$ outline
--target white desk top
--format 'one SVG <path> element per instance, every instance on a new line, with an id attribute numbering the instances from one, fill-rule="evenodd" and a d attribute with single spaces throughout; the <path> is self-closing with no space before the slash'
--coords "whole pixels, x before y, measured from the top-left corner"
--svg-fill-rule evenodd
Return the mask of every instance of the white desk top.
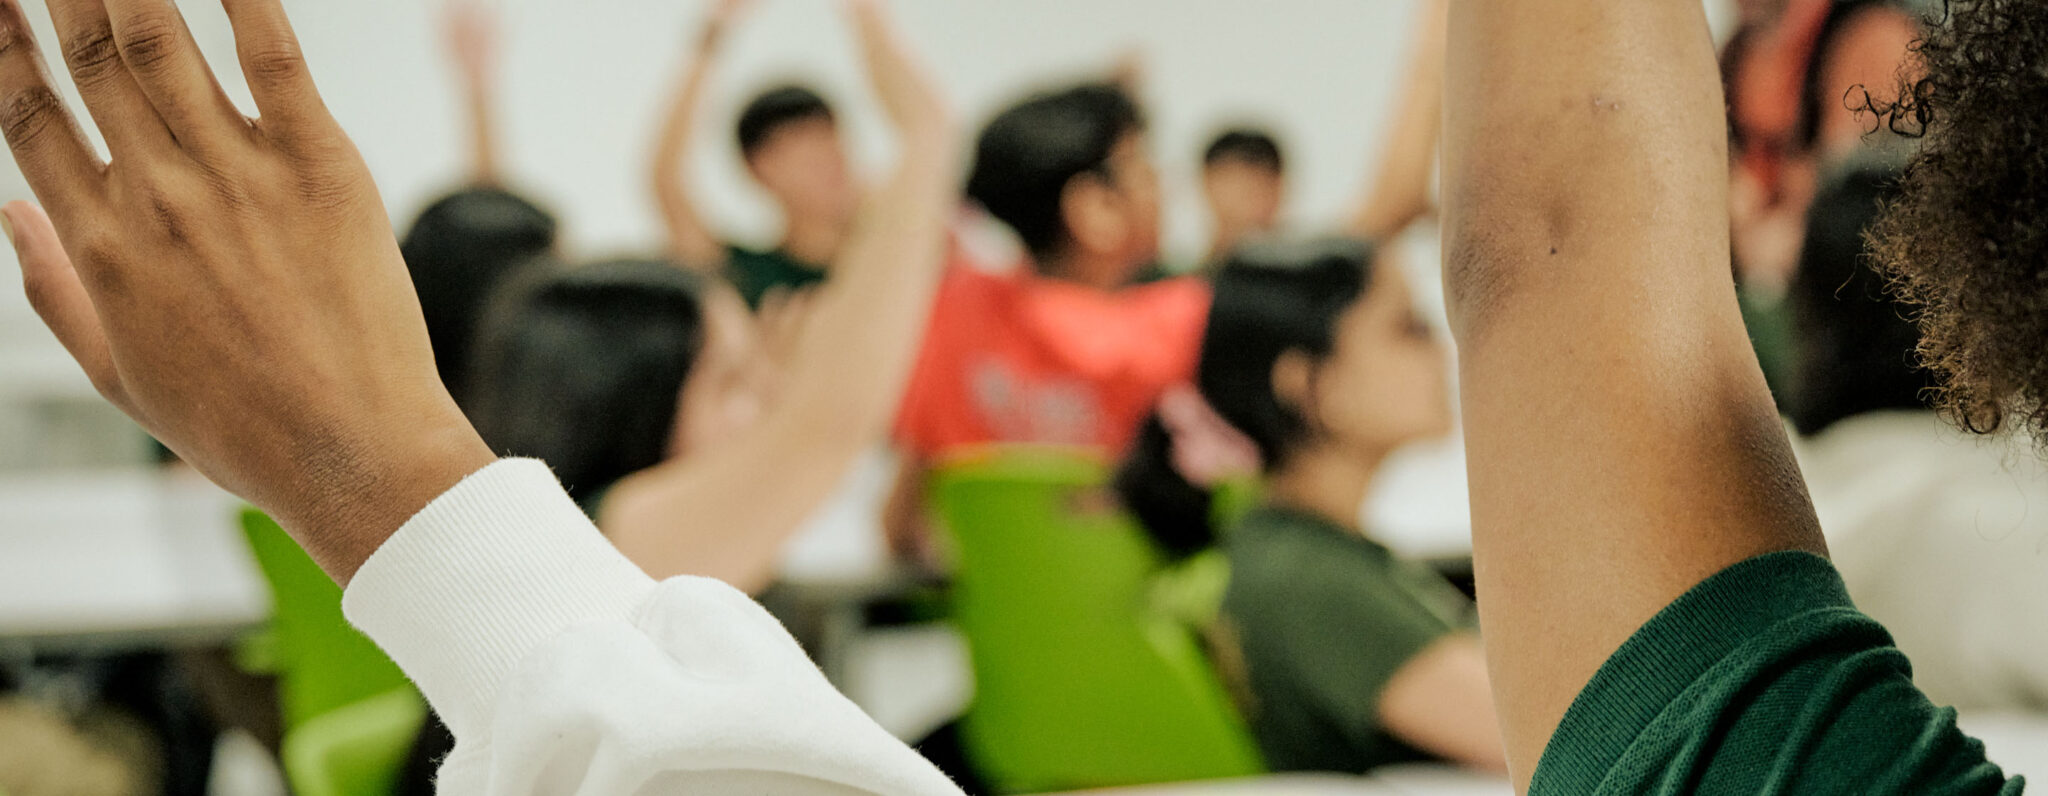
<path id="1" fill-rule="evenodd" d="M 128 470 L 12 476 L 0 480 L 0 642 L 26 643 L 35 649 L 143 646 L 219 641 L 266 619 L 270 611 L 268 591 L 235 524 L 236 500 L 190 471 Z"/>

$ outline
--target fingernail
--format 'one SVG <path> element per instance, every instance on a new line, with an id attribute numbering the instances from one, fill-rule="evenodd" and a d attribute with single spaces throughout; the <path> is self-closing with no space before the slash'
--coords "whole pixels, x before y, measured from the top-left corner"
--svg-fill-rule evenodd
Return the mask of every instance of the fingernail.
<path id="1" fill-rule="evenodd" d="M 13 245 L 15 241 L 15 233 L 11 216 L 0 210 L 0 233 L 4 233 L 9 244 Z"/>

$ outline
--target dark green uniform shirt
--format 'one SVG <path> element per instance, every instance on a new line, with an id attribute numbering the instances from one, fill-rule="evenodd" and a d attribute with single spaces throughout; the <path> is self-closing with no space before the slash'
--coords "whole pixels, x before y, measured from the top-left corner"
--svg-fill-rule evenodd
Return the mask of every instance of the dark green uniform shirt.
<path id="1" fill-rule="evenodd" d="M 735 286 L 750 308 L 758 309 L 766 294 L 776 287 L 795 290 L 818 284 L 826 278 L 826 270 L 820 266 L 795 259 L 779 250 L 759 251 L 729 244 L 725 271 L 728 280 Z"/>
<path id="2" fill-rule="evenodd" d="M 1981 744 L 1956 729 L 1953 709 L 1935 707 L 1911 684 L 1909 665 L 1880 625 L 1854 609 L 1838 574 L 1826 560 L 1804 552 L 1767 554 L 1732 566 L 1689 591 L 1638 630 L 1599 670 L 1564 716 L 1535 771 L 1530 796 L 1625 794 L 2020 794 L 2023 784 L 1987 761 Z"/>
<path id="3" fill-rule="evenodd" d="M 1350 530 L 1305 513 L 1267 506 L 1251 510 L 1225 539 L 1231 574 L 1222 607 L 1223 638 L 1234 639 L 1240 658 L 1232 662 L 1226 654 L 1220 668 L 1232 679 L 1269 767 L 1276 771 L 1305 770 L 1359 772 L 1383 764 L 1422 757 L 1386 733 L 1376 720 L 1379 695 L 1397 670 L 1437 639 L 1470 627 L 1471 603 L 1440 576 L 1425 567 L 1396 558 L 1385 547 Z"/>

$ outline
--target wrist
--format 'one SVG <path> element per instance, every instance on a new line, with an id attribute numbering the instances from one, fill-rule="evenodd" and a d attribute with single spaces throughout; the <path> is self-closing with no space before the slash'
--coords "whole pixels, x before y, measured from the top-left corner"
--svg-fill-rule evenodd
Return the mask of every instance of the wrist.
<path id="1" fill-rule="evenodd" d="M 355 437 L 362 442 L 321 441 L 319 450 L 297 463 L 303 479 L 284 497 L 278 519 L 321 567 L 344 588 L 364 561 L 408 519 L 467 476 L 494 462 L 497 458 L 451 404 L 446 417 L 429 418 L 398 428 L 381 429 L 385 433 Z"/>

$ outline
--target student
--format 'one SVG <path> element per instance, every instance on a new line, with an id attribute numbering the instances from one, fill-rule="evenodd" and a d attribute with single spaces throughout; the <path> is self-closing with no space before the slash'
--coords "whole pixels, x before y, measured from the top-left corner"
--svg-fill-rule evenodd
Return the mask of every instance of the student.
<path id="1" fill-rule="evenodd" d="M 100 38 L 154 57 L 87 64 L 80 87 L 122 169 L 107 170 L 54 93 L 18 2 L 0 2 L 0 128 L 40 203 L 1 208 L 33 306 L 102 393 L 210 477 L 274 515 L 344 587 L 348 615 L 394 654 L 472 750 L 450 792 L 698 790 L 713 792 L 956 794 L 960 791 L 834 693 L 770 617 L 732 589 L 688 577 L 657 585 L 609 547 L 540 464 L 496 460 L 437 382 L 424 332 L 369 172 L 321 101 L 277 0 L 227 0 L 258 120 L 236 114 L 170 6 L 53 1 L 60 46 Z M 1725 155 L 1704 19 L 1698 4 L 1460 0 L 1453 13 L 1446 178 L 1466 422 L 1488 653 L 1513 772 L 1527 772 L 1550 742 L 1536 792 L 2021 792 L 1909 684 L 1880 629 L 1850 608 L 1827 564 L 1739 325 L 1726 278 Z M 2035 31 L 2048 25 L 2048 6 L 1990 0 L 1962 6 L 1925 49 L 1933 82 L 1917 107 L 1934 135 L 1908 181 L 1905 205 L 1879 227 L 1888 260 L 1910 250 L 1916 288 L 1937 299 L 1932 340 L 1974 367 L 1957 377 L 1967 408 L 2014 406 L 2033 417 L 2048 389 L 2010 376 L 2042 373 L 2039 301 L 1977 316 L 1939 286 L 2038 289 L 2039 245 L 1992 252 L 1988 229 L 2031 229 L 2043 179 L 2029 138 L 2005 133 L 2031 123 Z M 1944 334 L 1958 318 L 1993 333 L 1956 349 Z M 1574 136 L 1474 135 L 1533 124 L 1569 127 Z"/>
<path id="2" fill-rule="evenodd" d="M 1857 606 L 1883 623 L 1913 662 L 1913 680 L 1934 702 L 1963 709 L 2034 710 L 2048 709 L 2048 624 L 2040 620 L 2048 599 L 2048 580 L 2039 576 L 2048 529 L 2048 477 L 2023 449 L 1962 439 L 1928 405 L 1937 383 L 1913 355 L 1921 340 L 1909 305 L 1891 295 L 1864 242 L 1883 201 L 1897 200 L 1895 164 L 1857 164 L 1826 181 L 1813 202 L 1805 248 L 1787 299 L 1793 314 L 1795 370 L 1787 410 L 1801 437 L 1794 442 L 1830 551 Z"/>
<path id="3" fill-rule="evenodd" d="M 423 309 L 438 368 L 444 383 L 462 404 L 468 405 L 467 374 L 476 327 L 493 290 L 528 264 L 554 249 L 557 225 L 554 216 L 531 201 L 502 187 L 493 87 L 493 20 L 476 4 L 459 1 L 448 8 L 447 36 L 463 95 L 470 135 L 468 185 L 430 203 L 401 237 L 400 248 Z"/>
<path id="4" fill-rule="evenodd" d="M 1406 74 L 1392 111 L 1394 122 L 1383 150 L 1374 161 L 1375 172 L 1356 206 L 1336 232 L 1372 242 L 1385 242 L 1431 211 L 1430 184 L 1434 169 L 1433 153 L 1441 122 L 1445 0 L 1430 0 L 1417 15 Z M 1277 230 L 1285 192 L 1285 163 L 1277 141 L 1268 133 L 1250 127 L 1225 131 L 1205 150 L 1203 160 L 1203 189 L 1212 217 L 1212 240 L 1205 263 L 1219 264 L 1240 240 Z"/>
<path id="5" fill-rule="evenodd" d="M 1225 674 L 1241 667 L 1240 693 L 1266 763 L 1275 770 L 1363 771 L 1383 764 L 1435 757 L 1498 771 L 1505 766 L 1470 601 L 1437 573 L 1396 556 L 1358 524 L 1359 509 L 1386 455 L 1406 443 L 1449 432 L 1446 351 L 1414 309 L 1404 274 L 1357 241 L 1334 239 L 1310 244 L 1251 243 L 1220 267 L 1196 382 L 1219 416 L 1251 439 L 1263 464 L 1266 500 L 1222 537 L 1231 572 L 1219 623 Z M 1117 489 L 1150 530 L 1183 539 L 1208 535 L 1211 496 L 1179 471 L 1172 435 L 1155 421 L 1119 474 Z"/>
<path id="6" fill-rule="evenodd" d="M 736 142 L 749 174 L 780 210 L 784 225 L 781 239 L 769 250 L 757 250 L 722 241 L 703 218 L 690 196 L 690 153 L 707 83 L 733 21 L 749 0 L 714 0 L 674 99 L 664 115 L 653 160 L 653 189 L 674 257 L 691 267 L 724 271 L 750 307 L 759 307 L 769 291 L 798 289 L 822 282 L 848 239 L 860 202 L 860 189 L 851 173 L 833 108 L 815 91 L 800 85 L 783 85 L 764 91 L 746 104 L 736 122 Z"/>
<path id="7" fill-rule="evenodd" d="M 1205 262 L 1218 264 L 1245 237 L 1271 233 L 1277 229 L 1286 187 L 1285 163 L 1278 141 L 1268 131 L 1247 127 L 1226 129 L 1214 138 L 1202 153 L 1202 190 L 1211 218 L 1211 242 Z"/>
<path id="8" fill-rule="evenodd" d="M 1953 719 L 1914 688 L 1907 663 L 1878 624 L 1854 609 L 1835 571 L 1739 318 L 1729 267 L 1726 133 L 1703 7 L 1687 0 L 1616 3 L 1576 0 L 1539 6 L 1507 0 L 1460 0 L 1452 9 L 1445 120 L 1446 286 L 1458 350 L 1481 622 L 1513 780 L 1531 794 L 1642 793 L 2019 793 Z M 1922 219 L 1957 226 L 1975 219 Z"/>
<path id="9" fill-rule="evenodd" d="M 1016 233 L 1030 256 L 1028 265 L 1011 273 L 991 273 L 965 264 L 948 268 L 895 429 L 904 460 L 886 522 L 897 552 L 915 556 L 925 551 L 921 491 L 929 463 L 962 446 L 1001 442 L 1079 445 L 1118 455 L 1163 389 L 1190 378 L 1209 297 L 1206 285 L 1189 277 L 1133 286 L 1133 278 L 1157 257 L 1159 238 L 1158 179 L 1149 155 L 1143 117 L 1133 100 L 1115 83 L 1090 83 L 1050 90 L 1000 112 L 979 134 L 967 195 Z"/>

